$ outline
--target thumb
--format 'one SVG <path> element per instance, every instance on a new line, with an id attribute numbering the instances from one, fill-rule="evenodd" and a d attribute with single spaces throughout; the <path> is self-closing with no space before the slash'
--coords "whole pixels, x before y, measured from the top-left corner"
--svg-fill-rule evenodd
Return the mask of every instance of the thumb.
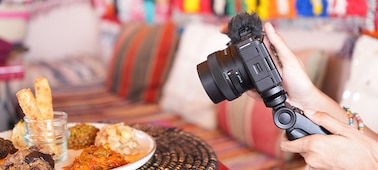
<path id="1" fill-rule="evenodd" d="M 330 115 L 328 113 L 311 110 L 305 110 L 304 112 L 307 117 L 316 124 L 323 127 L 333 134 L 344 134 L 343 132 L 349 128 L 350 128 L 349 125 L 345 124 L 346 123 L 341 122 Z"/>

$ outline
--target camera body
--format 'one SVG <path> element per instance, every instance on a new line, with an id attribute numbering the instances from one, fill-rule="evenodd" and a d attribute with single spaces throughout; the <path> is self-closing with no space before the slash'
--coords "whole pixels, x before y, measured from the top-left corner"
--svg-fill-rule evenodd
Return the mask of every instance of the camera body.
<path id="1" fill-rule="evenodd" d="M 287 94 L 282 85 L 282 79 L 263 41 L 264 34 L 262 30 L 261 21 L 256 14 L 240 13 L 229 21 L 229 31 L 228 35 L 231 39 L 231 43 L 224 49 L 213 53 L 208 56 L 207 60 L 197 65 L 198 74 L 202 84 L 207 94 L 214 103 L 218 103 L 226 99 L 230 101 L 235 99 L 248 90 L 255 89 L 263 100 L 266 106 L 273 109 L 273 119 L 276 126 L 282 129 L 286 130 L 286 134 L 289 140 L 297 139 L 312 134 L 330 134 L 327 130 L 315 124 L 306 117 L 300 109 L 292 106 L 286 102 Z"/>
<path id="2" fill-rule="evenodd" d="M 247 38 L 223 50 L 214 52 L 208 56 L 208 60 L 198 65 L 197 68 L 201 81 L 208 95 L 215 104 L 226 99 L 230 101 L 238 97 L 246 91 L 255 88 L 263 99 L 267 107 L 275 107 L 285 102 L 287 97 L 286 93 L 281 85 L 282 79 L 261 38 L 257 39 L 248 36 Z"/>

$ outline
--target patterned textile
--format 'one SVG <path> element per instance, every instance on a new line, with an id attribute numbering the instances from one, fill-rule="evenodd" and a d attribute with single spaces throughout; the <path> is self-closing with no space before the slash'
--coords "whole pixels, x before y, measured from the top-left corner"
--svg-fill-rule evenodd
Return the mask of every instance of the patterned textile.
<path id="1" fill-rule="evenodd" d="M 57 8 L 63 7 L 63 8 L 68 6 L 71 5 L 75 5 L 79 3 L 91 4 L 91 0 L 55 0 L 53 1 L 36 1 L 32 3 L 29 4 L 29 8 L 30 8 L 29 12 L 31 16 L 31 17 L 35 17 L 38 15 L 43 15 Z"/>
<path id="2" fill-rule="evenodd" d="M 54 61 L 46 61 L 40 60 L 32 63 L 28 63 L 25 65 L 27 72 L 25 72 L 25 77 L 23 81 L 25 87 L 33 87 L 33 82 L 36 77 L 43 76 L 49 79 L 49 83 L 52 87 L 56 86 L 71 85 L 79 85 L 95 83 L 100 81 L 103 82 L 105 78 L 106 74 L 106 70 L 104 65 L 102 61 L 96 57 L 87 55 L 79 55 L 77 56 L 69 56 L 62 59 L 58 59 Z"/>
<path id="3" fill-rule="evenodd" d="M 225 101 L 218 104 L 219 111 L 218 114 L 218 120 L 220 128 L 226 132 L 229 135 L 234 137 L 238 140 L 245 144 L 262 152 L 266 153 L 271 156 L 286 160 L 290 160 L 292 158 L 292 154 L 282 152 L 279 147 L 280 136 L 282 131 L 274 125 L 273 120 L 272 113 L 272 109 L 265 107 L 264 103 L 260 101 L 256 101 L 244 94 L 242 96 L 235 100 L 231 102 Z"/>
<path id="4" fill-rule="evenodd" d="M 110 91 L 115 93 L 122 97 L 131 101 L 157 102 L 160 96 L 162 85 L 166 79 L 167 74 L 170 70 L 178 38 L 176 27 L 173 23 L 168 22 L 160 25 L 151 25 L 139 23 L 129 23 L 125 24 L 115 44 L 112 59 L 110 63 L 106 86 Z"/>

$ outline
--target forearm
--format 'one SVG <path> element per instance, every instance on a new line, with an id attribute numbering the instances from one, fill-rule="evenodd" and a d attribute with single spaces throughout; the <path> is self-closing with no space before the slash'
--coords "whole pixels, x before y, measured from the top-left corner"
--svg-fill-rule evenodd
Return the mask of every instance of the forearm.
<path id="1" fill-rule="evenodd" d="M 314 99 L 312 100 L 307 100 L 312 102 L 310 103 L 306 103 L 307 106 L 304 106 L 310 109 L 316 110 L 328 113 L 332 115 L 335 118 L 342 122 L 347 123 L 349 122 L 348 117 L 345 110 L 338 103 L 328 96 L 318 89 L 316 87 L 312 96 L 316 96 L 312 98 Z M 377 141 L 378 141 L 378 134 L 373 131 L 370 129 L 365 125 L 364 130 L 364 134 L 365 134 L 370 137 Z M 358 126 L 356 121 L 354 121 L 354 127 Z"/>

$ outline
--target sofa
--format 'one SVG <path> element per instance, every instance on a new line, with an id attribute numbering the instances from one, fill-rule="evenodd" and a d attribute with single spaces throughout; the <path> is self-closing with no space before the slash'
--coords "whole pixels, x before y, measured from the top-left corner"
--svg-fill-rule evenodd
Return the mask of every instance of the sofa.
<path id="1" fill-rule="evenodd" d="M 55 6 L 43 6 L 41 12 L 35 11 L 30 19 L 24 43 L 29 49 L 24 58 L 26 71 L 24 79 L 12 88 L 14 92 L 21 88 L 32 87 L 33 80 L 39 76 L 47 77 L 52 88 L 54 109 L 67 112 L 69 121 L 101 122 L 110 123 L 118 122 L 151 124 L 182 129 L 201 138 L 213 148 L 219 160 L 230 169 L 294 169 L 303 167 L 305 163 L 299 155 L 280 151 L 279 144 L 282 132 L 274 125 L 271 112 L 262 102 L 256 101 L 244 94 L 233 101 L 224 101 L 217 105 L 212 103 L 202 87 L 196 71 L 196 65 L 205 60 L 208 54 L 226 47 L 227 37 L 219 32 L 221 23 L 204 21 L 196 19 L 184 23 L 174 21 L 152 24 L 136 22 L 115 23 L 101 20 L 86 0 Z M 310 41 L 316 37 L 330 35 L 326 32 L 314 32 L 284 29 L 279 31 L 293 50 L 302 60 L 313 82 L 320 88 L 324 89 L 325 82 L 338 76 L 330 77 L 333 67 L 329 68 L 328 63 L 332 60 L 345 60 L 335 56 L 348 36 L 347 33 L 333 33 L 333 43 Z M 336 99 L 339 95 L 332 92 L 341 87 L 334 87 L 330 92 Z"/>

